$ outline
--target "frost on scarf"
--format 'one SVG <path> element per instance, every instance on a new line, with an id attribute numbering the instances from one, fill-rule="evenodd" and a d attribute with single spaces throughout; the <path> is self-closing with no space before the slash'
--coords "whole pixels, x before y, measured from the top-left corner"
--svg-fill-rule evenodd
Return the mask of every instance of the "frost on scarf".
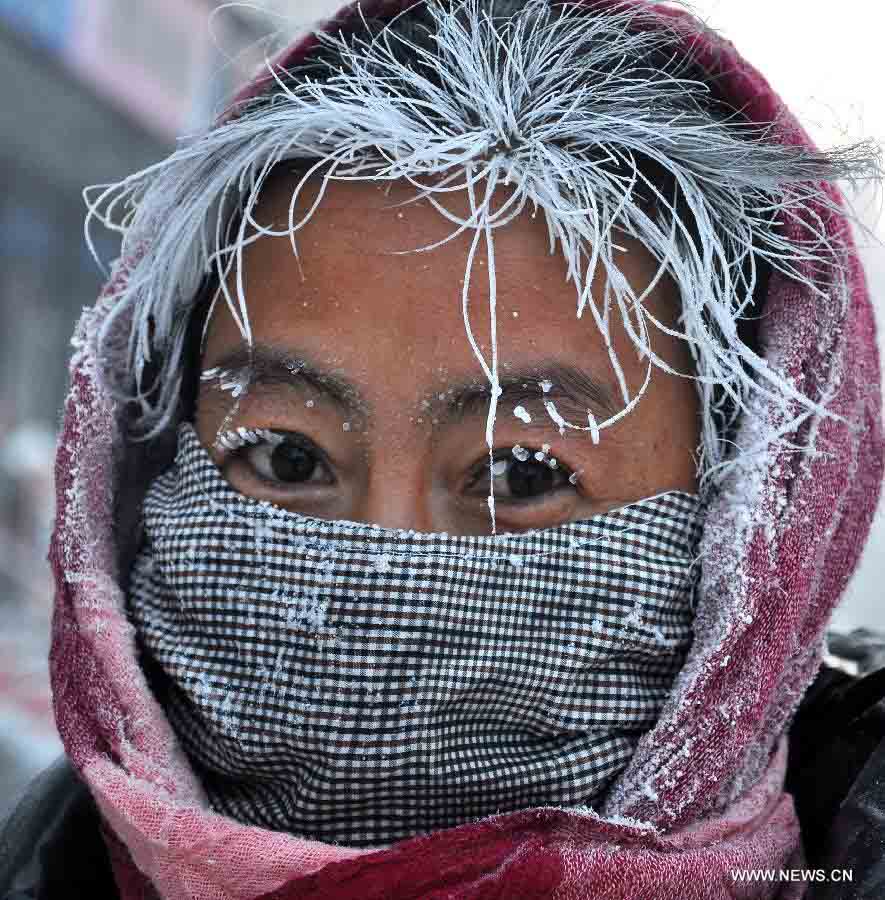
<path id="1" fill-rule="evenodd" d="M 342 49 L 342 71 L 308 81 L 295 77 L 306 53 L 333 36 L 296 46 L 239 103 L 236 115 L 151 169 L 93 196 L 93 212 L 109 220 L 123 208 L 124 266 L 97 307 L 83 315 L 57 463 L 58 514 L 51 552 L 57 586 L 52 671 L 57 720 L 68 752 L 93 793 L 110 829 L 122 897 L 144 896 L 149 882 L 163 898 L 289 896 L 394 896 L 389 885 L 467 898 L 520 881 L 541 896 L 586 897 L 589 885 L 606 884 L 612 897 L 704 897 L 711 883 L 725 896 L 730 868 L 776 868 L 794 861 L 799 832 L 790 801 L 782 792 L 785 727 L 820 663 L 824 629 L 866 539 L 884 473 L 880 378 L 872 311 L 839 194 L 820 183 L 853 172 L 851 156 L 826 163 L 765 81 L 731 46 L 684 14 L 639 3 L 591 3 L 599 14 L 584 21 L 575 12 L 544 26 L 543 4 L 532 2 L 499 43 L 479 3 L 467 3 L 460 18 L 441 3 L 438 78 L 458 91 L 448 99 L 435 82 L 408 76 L 445 118 L 432 120 L 418 103 L 395 103 L 379 86 L 377 64 L 396 68 L 394 36 Z M 471 186 L 476 205 L 469 219 L 452 224 L 486 243 L 520 205 L 543 214 L 587 325 L 604 329 L 612 315 L 629 322 L 639 352 L 657 327 L 613 267 L 614 222 L 645 244 L 684 293 L 683 337 L 692 346 L 705 408 L 705 471 L 716 475 L 701 548 L 702 572 L 694 646 L 656 727 L 644 737 L 601 810 L 545 808 L 506 814 L 369 853 L 242 826 L 211 812 L 140 670 L 114 555 L 129 536 L 114 528 L 115 460 L 132 451 L 116 425 L 124 403 L 135 395 L 146 430 L 158 433 L 173 422 L 189 307 L 206 271 L 216 271 L 226 303 L 249 341 L 246 295 L 238 279 L 243 248 L 262 234 L 250 217 L 262 183 L 283 159 L 303 159 L 324 180 L 335 177 L 406 178 L 445 214 L 443 187 Z M 657 41 L 710 72 L 720 92 L 768 142 L 752 149 L 694 125 L 690 107 L 669 118 L 664 96 L 686 103 L 690 87 L 674 75 L 663 78 L 650 105 L 646 81 L 626 77 L 618 61 L 631 44 Z M 753 248 L 775 269 L 764 301 L 759 357 L 734 343 L 736 324 L 752 286 L 730 262 L 748 256 L 752 210 L 772 220 Z M 676 179 L 698 225 L 699 239 L 689 241 L 668 197 L 658 197 L 658 217 L 630 198 L 629 186 L 643 182 L 639 154 L 648 154 Z M 612 290 L 602 299 L 585 293 L 595 264 L 608 274 Z M 509 175 L 514 200 L 496 219 L 489 200 Z M 595 96 L 589 73 L 601 71 L 618 92 Z M 721 426 L 734 414 L 737 454 L 721 443 Z M 148 363 L 162 365 L 155 394 L 143 377 Z M 649 143 L 669 128 L 666 156 Z M 484 360 L 491 385 L 497 372 L 494 354 Z M 494 65 L 481 51 L 506 45 Z M 771 888 L 756 884 L 747 896 L 771 896 Z M 300 222 L 289 222 L 294 253 Z"/>

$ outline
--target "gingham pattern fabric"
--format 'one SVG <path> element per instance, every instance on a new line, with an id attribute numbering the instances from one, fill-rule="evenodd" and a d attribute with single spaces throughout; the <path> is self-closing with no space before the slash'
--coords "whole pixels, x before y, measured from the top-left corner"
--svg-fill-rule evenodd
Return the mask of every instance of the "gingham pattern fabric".
<path id="1" fill-rule="evenodd" d="M 693 557 L 702 520 L 697 496 L 670 492 L 591 519 L 518 535 L 460 537 L 309 518 L 241 495 L 226 482 L 190 425 L 181 425 L 176 463 L 152 483 L 144 505 L 145 542 L 133 568 L 129 609 L 170 719 L 216 810 L 245 823 L 352 846 L 376 846 L 493 814 L 539 805 L 591 805 L 626 764 L 639 738 L 655 721 L 692 638 Z"/>

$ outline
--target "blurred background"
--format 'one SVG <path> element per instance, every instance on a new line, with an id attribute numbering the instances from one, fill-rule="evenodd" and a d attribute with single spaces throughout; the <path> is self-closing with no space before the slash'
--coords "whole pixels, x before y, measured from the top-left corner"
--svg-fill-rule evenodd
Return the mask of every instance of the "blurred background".
<path id="1" fill-rule="evenodd" d="M 83 240 L 83 186 L 113 182 L 166 156 L 179 138 L 207 125 L 226 100 L 273 52 L 311 22 L 338 9 L 338 0 L 258 0 L 221 4 L 208 0 L 0 0 L 0 429 L 0 819 L 28 777 L 49 763 L 61 751 L 51 715 L 46 661 L 52 588 L 45 558 L 53 514 L 52 466 L 60 410 L 66 392 L 70 334 L 83 307 L 93 303 L 103 279 Z M 700 0 L 692 6 L 713 27 L 723 32 L 763 71 L 823 147 L 871 138 L 885 144 L 885 105 L 881 98 L 881 31 L 871 19 L 875 7 L 864 0 L 845 0 L 836 16 L 831 5 L 811 0 Z M 881 510 L 862 564 L 833 623 L 842 632 L 860 626 L 885 628 L 881 586 L 885 581 L 885 524 Z M 885 314 L 885 251 L 873 236 L 858 234 L 881 320 Z M 852 197 L 857 213 L 882 239 L 881 197 L 871 192 Z M 117 255 L 113 237 L 96 231 L 97 251 L 106 262 Z"/>

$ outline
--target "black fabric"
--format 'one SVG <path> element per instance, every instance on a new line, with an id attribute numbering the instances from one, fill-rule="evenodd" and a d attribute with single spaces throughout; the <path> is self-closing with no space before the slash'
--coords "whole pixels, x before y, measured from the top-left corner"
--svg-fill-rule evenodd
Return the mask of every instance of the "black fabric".
<path id="1" fill-rule="evenodd" d="M 810 868 L 854 870 L 853 883 L 813 883 L 805 900 L 881 900 L 885 895 L 885 668 L 860 679 L 825 667 L 804 699 L 791 730 L 791 747 L 786 786 L 795 798 Z M 118 897 L 101 833 L 101 821 L 90 795 L 66 759 L 62 759 L 34 782 L 20 805 L 0 830 L 0 900 L 101 900 Z"/>
<path id="2" fill-rule="evenodd" d="M 861 771 L 885 737 L 885 668 L 859 679 L 835 669 L 824 667 L 804 698 L 790 732 L 790 746 L 786 790 L 794 796 L 809 868 L 819 868 L 839 809 Z M 881 772 L 885 776 L 885 758 L 880 758 Z"/>
<path id="3" fill-rule="evenodd" d="M 805 900 L 881 900 L 885 895 L 885 740 L 882 740 L 852 787 L 829 832 L 820 867 L 826 871 L 837 869 L 852 871 L 853 880 L 850 884 L 831 882 L 816 884 Z"/>
<path id="4" fill-rule="evenodd" d="M 79 779 L 67 759 L 63 757 L 31 783 L 24 797 L 0 830 L 0 899 L 5 900 L 72 900 L 77 897 L 98 900 L 118 897 L 97 811 L 87 788 Z"/>

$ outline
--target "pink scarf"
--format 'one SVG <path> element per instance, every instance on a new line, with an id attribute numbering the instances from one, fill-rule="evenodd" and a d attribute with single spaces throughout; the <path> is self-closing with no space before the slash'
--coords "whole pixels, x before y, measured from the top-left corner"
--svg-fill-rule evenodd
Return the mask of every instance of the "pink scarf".
<path id="1" fill-rule="evenodd" d="M 785 728 L 820 665 L 825 625 L 852 572 L 868 532 L 884 471 L 879 369 L 872 309 L 845 219 L 823 212 L 827 231 L 841 239 L 849 266 L 850 304 L 826 303 L 777 274 L 771 279 L 761 337 L 773 365 L 812 392 L 826 388 L 840 417 L 804 426 L 818 428 L 816 457 L 778 453 L 722 492 L 708 513 L 702 547 L 704 563 L 694 647 L 656 727 L 644 737 L 604 807 L 596 812 L 546 807 L 499 815 L 374 850 L 335 846 L 241 825 L 212 811 L 138 665 L 118 578 L 112 511 L 121 438 L 116 423 L 118 409 L 96 378 L 95 335 L 109 304 L 105 294 L 80 320 L 56 468 L 58 512 L 50 553 L 57 587 L 51 665 L 56 720 L 68 754 L 93 794 L 102 816 L 120 893 L 124 900 L 154 896 L 168 900 L 338 898 L 587 898 L 759 898 L 803 896 L 802 884 L 735 880 L 736 870 L 793 868 L 802 865 L 801 839 L 792 801 L 783 791 Z M 703 64 L 724 74 L 724 93 L 757 122 L 777 122 L 777 136 L 784 143 L 811 143 L 764 79 L 732 47 L 684 13 L 661 8 L 660 16 L 678 27 Z M 288 50 L 278 62 L 288 64 L 310 48 L 311 38 Z M 254 83 L 239 99 L 262 92 L 265 78 Z M 773 407 L 765 413 L 772 422 L 786 413 Z"/>

